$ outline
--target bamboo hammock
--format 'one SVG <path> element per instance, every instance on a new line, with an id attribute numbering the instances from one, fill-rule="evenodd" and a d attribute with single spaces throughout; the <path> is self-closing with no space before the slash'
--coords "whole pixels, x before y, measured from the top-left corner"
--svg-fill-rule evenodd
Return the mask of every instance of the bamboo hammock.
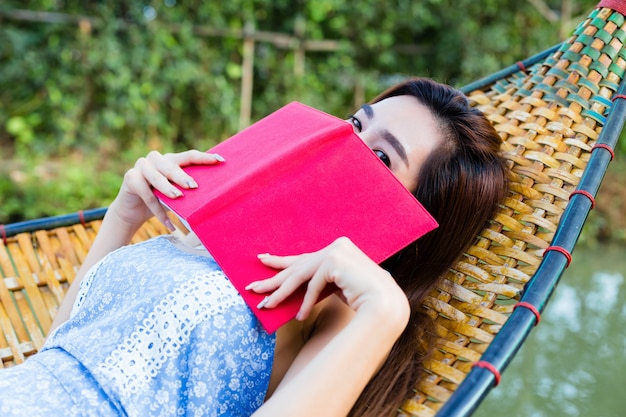
<path id="1" fill-rule="evenodd" d="M 426 374 L 399 412 L 399 416 L 466 416 L 472 413 L 491 389 L 539 319 L 541 313 L 571 258 L 571 254 L 605 173 L 626 117 L 625 88 L 622 82 L 626 68 L 626 1 L 602 1 L 579 26 L 569 40 L 546 51 L 463 88 L 472 103 L 486 114 L 503 139 L 502 149 L 510 168 L 510 191 L 507 199 L 487 227 L 477 236 L 473 245 L 425 301 L 425 306 L 436 322 L 438 338 L 435 355 L 426 365 Z M 106 208 L 79 213 L 0 226 L 0 368 L 21 363 L 41 347 L 53 316 L 97 232 Z M 132 241 L 141 241 L 168 231 L 154 219 L 150 219 Z"/>

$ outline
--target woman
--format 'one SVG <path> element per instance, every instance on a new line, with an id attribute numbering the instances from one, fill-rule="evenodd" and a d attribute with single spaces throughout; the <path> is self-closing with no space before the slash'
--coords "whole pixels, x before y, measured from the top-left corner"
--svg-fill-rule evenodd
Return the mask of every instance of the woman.
<path id="1" fill-rule="evenodd" d="M 108 210 L 96 240 L 58 312 L 45 347 L 24 364 L 0 373 L 0 414 L 5 415 L 50 415 L 169 415 L 344 416 L 392 416 L 417 382 L 429 320 L 420 307 L 424 297 L 483 227 L 506 192 L 504 162 L 498 157 L 499 137 L 481 113 L 469 107 L 462 93 L 427 79 L 415 79 L 389 89 L 348 119 L 355 131 L 438 221 L 439 227 L 379 266 L 344 237 L 315 253 L 286 256 L 259 254 L 259 261 L 279 271 L 273 278 L 249 284 L 248 290 L 271 294 L 258 308 L 274 308 L 304 282 L 309 286 L 297 317 L 270 336 L 262 330 L 251 312 L 192 233 L 182 240 L 164 237 L 125 247 L 136 230 L 153 214 L 173 229 L 152 188 L 175 197 L 180 193 L 171 183 L 190 188 L 196 183 L 179 167 L 190 164 L 220 164 L 221 156 L 192 151 L 171 155 L 149 154 L 126 173 L 120 192 Z M 316 298 L 327 283 L 334 283 L 339 291 L 315 305 Z M 37 384 L 24 384 L 31 377 Z"/>

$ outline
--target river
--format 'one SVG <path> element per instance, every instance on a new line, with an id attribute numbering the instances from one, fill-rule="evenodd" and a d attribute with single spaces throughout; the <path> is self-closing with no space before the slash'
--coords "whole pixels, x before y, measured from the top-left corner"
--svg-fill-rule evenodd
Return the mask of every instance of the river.
<path id="1" fill-rule="evenodd" d="M 473 417 L 621 417 L 626 416 L 626 246 L 599 246 L 594 248 L 579 247 L 574 250 L 572 263 L 563 276 L 542 316 L 539 326 L 533 330 L 521 350 L 503 374 L 501 384 L 493 389 Z"/>

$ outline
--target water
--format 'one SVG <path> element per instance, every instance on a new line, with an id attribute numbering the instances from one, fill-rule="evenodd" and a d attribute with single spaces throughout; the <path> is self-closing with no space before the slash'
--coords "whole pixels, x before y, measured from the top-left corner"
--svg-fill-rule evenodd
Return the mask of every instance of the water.
<path id="1" fill-rule="evenodd" d="M 626 417 L 626 247 L 603 246 L 595 248 L 576 248 L 573 254 L 573 262 L 566 271 L 542 316 L 539 326 L 532 331 L 524 346 L 503 374 L 501 384 L 493 389 L 473 417 L 492 417 L 496 416 L 517 417 Z"/>

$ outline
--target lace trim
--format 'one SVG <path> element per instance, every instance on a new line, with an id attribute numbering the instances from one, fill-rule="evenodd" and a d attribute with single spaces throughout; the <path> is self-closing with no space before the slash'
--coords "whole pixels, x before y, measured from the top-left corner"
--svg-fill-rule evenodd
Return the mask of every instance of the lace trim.
<path id="1" fill-rule="evenodd" d="M 78 292 L 70 314 L 70 318 L 73 318 L 81 308 L 87 295 L 88 294 L 97 271 L 103 261 L 101 260 L 89 269 L 85 277 L 81 281 L 79 285 L 79 290 Z"/>
<path id="2" fill-rule="evenodd" d="M 96 372 L 110 379 L 112 383 L 120 387 L 125 394 L 146 393 L 150 383 L 167 360 L 177 355 L 179 349 L 189 341 L 192 332 L 199 323 L 238 304 L 242 305 L 243 301 L 221 271 L 214 271 L 210 273 L 201 274 L 186 282 L 169 294 L 155 307 L 135 330 L 113 350 L 97 368 Z"/>

